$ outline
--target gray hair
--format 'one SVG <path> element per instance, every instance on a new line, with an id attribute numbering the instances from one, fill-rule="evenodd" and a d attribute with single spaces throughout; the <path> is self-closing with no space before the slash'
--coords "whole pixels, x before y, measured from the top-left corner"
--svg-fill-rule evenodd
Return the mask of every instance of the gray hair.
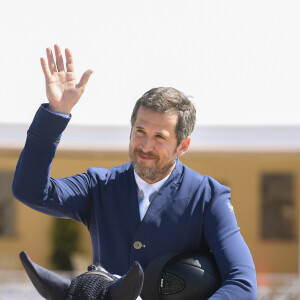
<path id="1" fill-rule="evenodd" d="M 196 110 L 194 105 L 186 95 L 179 91 L 173 88 L 169 87 L 161 87 L 157 88 L 154 88 L 145 93 L 140 99 L 138 99 L 134 107 L 131 117 L 131 126 L 133 126 L 137 118 L 138 111 L 141 106 L 155 112 L 168 113 L 177 113 L 178 117 L 178 121 L 175 129 L 178 145 L 180 144 L 182 140 L 190 136 L 194 129 L 196 120 Z"/>

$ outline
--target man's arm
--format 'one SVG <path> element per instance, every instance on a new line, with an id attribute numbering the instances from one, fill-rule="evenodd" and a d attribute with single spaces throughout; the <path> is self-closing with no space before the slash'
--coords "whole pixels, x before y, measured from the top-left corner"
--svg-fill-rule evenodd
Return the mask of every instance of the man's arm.
<path id="1" fill-rule="evenodd" d="M 221 185 L 212 179 L 210 179 L 211 191 L 211 198 L 205 214 L 205 237 L 214 255 L 221 273 L 223 283 L 220 289 L 209 299 L 211 300 L 228 299 L 232 300 L 236 299 L 253 300 L 257 300 L 257 292 L 256 273 L 255 268 L 251 254 L 239 230 L 233 208 L 230 202 L 230 189 Z"/>
<path id="2" fill-rule="evenodd" d="M 41 59 L 42 68 L 45 76 L 47 97 L 49 102 L 49 111 L 46 105 L 42 105 L 39 109 L 28 131 L 26 143 L 18 162 L 15 173 L 13 184 L 13 193 L 15 197 L 27 205 L 42 212 L 59 217 L 69 217 L 84 222 L 86 213 L 86 201 L 88 193 L 89 179 L 86 174 L 78 175 L 69 178 L 55 179 L 50 177 L 51 166 L 62 132 L 66 127 L 70 119 L 70 112 L 73 107 L 78 101 L 83 92 L 88 79 L 92 72 L 91 70 L 86 71 L 77 85 L 75 81 L 75 76 L 72 56 L 70 51 L 66 48 L 66 73 L 64 69 L 62 55 L 59 47 L 55 45 L 56 63 L 55 65 L 52 51 L 47 48 L 48 66 L 45 59 Z"/>

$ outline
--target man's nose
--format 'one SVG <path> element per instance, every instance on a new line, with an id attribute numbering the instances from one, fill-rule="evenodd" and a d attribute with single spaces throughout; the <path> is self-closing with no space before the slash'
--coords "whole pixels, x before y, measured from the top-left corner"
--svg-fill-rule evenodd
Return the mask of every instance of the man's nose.
<path id="1" fill-rule="evenodd" d="M 142 147 L 143 152 L 148 152 L 153 150 L 153 142 L 151 138 L 149 137 L 144 137 L 144 138 L 141 145 Z"/>

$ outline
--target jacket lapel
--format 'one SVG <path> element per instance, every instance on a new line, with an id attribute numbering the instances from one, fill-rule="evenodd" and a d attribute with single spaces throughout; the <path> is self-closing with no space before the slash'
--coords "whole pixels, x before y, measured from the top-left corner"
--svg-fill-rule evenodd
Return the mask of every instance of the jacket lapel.
<path id="1" fill-rule="evenodd" d="M 130 207 L 132 218 L 135 224 L 135 229 L 138 225 L 139 226 L 140 221 L 139 212 L 139 206 L 137 193 L 137 185 L 134 176 L 134 171 L 132 163 L 129 168 L 128 185 L 127 184 L 128 190 L 128 195 L 129 195 L 127 199 Z"/>
<path id="2" fill-rule="evenodd" d="M 150 205 L 142 222 L 149 223 L 153 218 L 157 218 L 158 214 L 167 206 L 172 205 L 173 202 L 176 201 L 175 195 L 179 188 L 182 181 L 183 170 L 183 166 L 181 162 L 177 159 L 175 167 L 170 176 L 166 182 L 161 188 L 157 194 L 152 200 Z"/>

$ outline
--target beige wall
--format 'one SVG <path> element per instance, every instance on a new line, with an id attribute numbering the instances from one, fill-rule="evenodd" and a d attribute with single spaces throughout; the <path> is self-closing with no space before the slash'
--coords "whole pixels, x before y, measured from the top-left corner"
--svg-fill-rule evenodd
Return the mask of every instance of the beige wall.
<path id="1" fill-rule="evenodd" d="M 298 229 L 299 209 L 298 204 L 300 196 L 300 153 L 195 153 L 189 152 L 181 160 L 189 166 L 202 174 L 209 175 L 229 186 L 232 190 L 232 201 L 241 231 L 253 255 L 258 272 L 298 272 Z M 280 173 L 285 172 L 294 174 L 295 180 L 295 200 L 297 204 L 294 211 L 296 221 L 294 230 L 295 238 L 291 241 L 280 242 L 263 240 L 260 236 L 260 175 L 271 172 Z M 48 237 L 51 218 L 34 211 L 14 200 L 16 212 L 15 235 L 9 238 L 0 238 L 0 268 L 22 268 L 16 259 L 20 251 L 24 249 L 39 263 L 45 266 L 49 266 L 48 260 L 50 249 Z M 128 157 L 127 153 L 74 152 L 58 151 L 53 166 L 52 177 L 63 177 L 83 172 L 89 167 L 104 167 L 109 168 L 127 161 Z M 0 170 L 13 172 L 19 155 L 20 151 L 0 150 Z M 90 262 L 91 254 L 90 238 L 86 229 L 82 225 L 81 242 L 82 255 Z"/>
<path id="2" fill-rule="evenodd" d="M 186 156 L 184 162 L 191 167 L 203 174 L 208 174 L 225 183 L 232 189 L 232 201 L 241 231 L 252 253 L 256 266 L 258 272 L 298 272 L 298 231 L 300 188 L 300 154 L 268 153 L 206 153 L 195 153 Z M 295 199 L 296 203 L 295 216 L 296 221 L 294 230 L 295 238 L 293 241 L 284 242 L 268 241 L 263 240 L 260 235 L 260 225 L 261 213 L 260 206 L 261 202 L 260 195 L 260 176 L 264 173 L 292 173 L 295 177 Z"/>

